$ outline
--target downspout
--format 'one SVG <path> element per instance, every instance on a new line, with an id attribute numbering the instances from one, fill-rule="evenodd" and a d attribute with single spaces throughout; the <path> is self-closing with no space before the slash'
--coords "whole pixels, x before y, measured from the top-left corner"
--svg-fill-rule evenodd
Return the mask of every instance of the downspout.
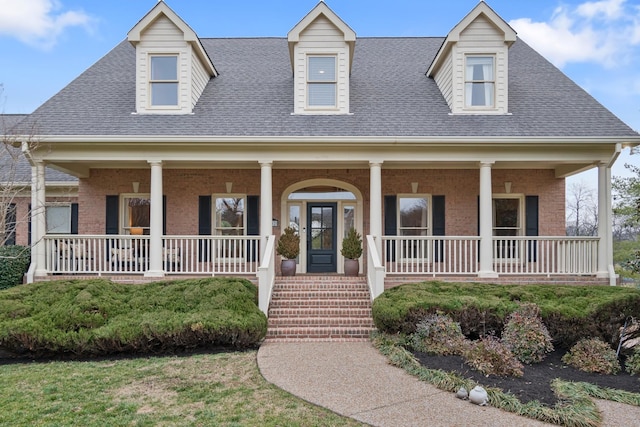
<path id="1" fill-rule="evenodd" d="M 613 245 L 612 222 L 612 216 L 613 212 L 612 207 L 611 180 L 612 182 L 611 172 L 611 168 L 621 154 L 622 147 L 621 143 L 616 143 L 614 153 L 607 165 L 607 212 L 609 213 L 608 222 L 606 226 L 606 235 L 608 250 L 607 255 L 608 259 L 607 261 L 609 276 L 609 282 L 610 286 L 616 286 L 618 277 L 615 272 L 613 261 Z"/>
<path id="2" fill-rule="evenodd" d="M 34 278 L 36 267 L 35 257 L 31 256 L 30 259 L 30 264 L 26 274 L 25 275 L 27 284 L 30 284 L 34 282 Z M 33 158 L 27 141 L 23 139 L 21 142 L 21 150 L 23 154 L 28 161 L 33 171 L 34 165 Z M 32 172 L 31 189 L 31 207 L 35 206 L 34 200 L 35 196 L 34 187 L 35 189 L 35 178 Z M 32 217 L 30 222 L 31 230 L 31 235 L 34 236 L 34 230 L 35 222 Z M 32 216 L 33 209 L 28 215 Z M 32 251 L 30 247 L 30 254 Z"/>

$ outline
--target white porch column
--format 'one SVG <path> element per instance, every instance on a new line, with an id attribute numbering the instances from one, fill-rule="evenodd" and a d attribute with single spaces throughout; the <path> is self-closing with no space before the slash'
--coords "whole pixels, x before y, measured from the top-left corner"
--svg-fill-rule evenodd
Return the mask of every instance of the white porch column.
<path id="1" fill-rule="evenodd" d="M 606 169 L 606 188 L 607 194 L 606 198 L 607 202 L 607 221 L 606 225 L 607 243 L 608 248 L 607 259 L 609 275 L 609 281 L 611 286 L 617 286 L 617 276 L 615 272 L 613 257 L 613 222 L 612 189 L 612 171 L 610 163 Z"/>
<path id="2" fill-rule="evenodd" d="M 480 162 L 480 174 L 479 178 L 480 184 L 479 213 L 480 220 L 479 221 L 480 228 L 479 232 L 480 236 L 480 261 L 478 277 L 485 278 L 493 278 L 498 277 L 497 273 L 493 270 L 493 234 L 492 205 L 492 186 L 491 169 L 493 162 Z"/>
<path id="3" fill-rule="evenodd" d="M 266 161 L 264 162 L 259 162 L 261 167 L 260 200 L 260 260 L 263 259 L 268 237 L 273 234 L 272 223 L 273 218 L 272 195 L 272 161 Z"/>
<path id="4" fill-rule="evenodd" d="M 44 237 L 46 233 L 46 198 L 45 175 L 45 166 L 43 162 L 39 161 L 32 167 L 32 190 L 31 223 L 31 238 L 32 262 L 35 262 L 35 276 L 44 276 L 47 274 L 45 258 L 45 244 Z"/>
<path id="5" fill-rule="evenodd" d="M 375 239 L 378 254 L 382 254 L 382 243 L 381 239 L 382 233 L 382 211 L 383 213 L 382 198 L 381 169 L 382 162 L 370 162 L 370 223 L 369 232 Z"/>
<path id="6" fill-rule="evenodd" d="M 148 271 L 144 273 L 146 277 L 163 277 L 164 275 L 162 260 L 163 215 L 163 190 L 162 161 L 149 161 L 151 168 L 150 216 L 149 266 Z"/>
<path id="7" fill-rule="evenodd" d="M 608 253 L 607 230 L 608 216 L 607 189 L 607 184 L 606 180 L 607 176 L 606 171 L 607 167 L 606 163 L 602 162 L 598 164 L 598 235 L 599 239 L 598 248 L 598 254 L 597 277 L 602 278 L 608 278 Z"/>

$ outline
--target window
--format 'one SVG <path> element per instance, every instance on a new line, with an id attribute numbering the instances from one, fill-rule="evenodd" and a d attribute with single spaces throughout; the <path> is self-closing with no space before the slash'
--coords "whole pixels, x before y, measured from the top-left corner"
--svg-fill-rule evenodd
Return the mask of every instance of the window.
<path id="1" fill-rule="evenodd" d="M 135 235 L 150 234 L 150 196 L 145 194 L 123 195 L 123 220 L 122 222 L 125 233 Z"/>
<path id="2" fill-rule="evenodd" d="M 402 240 L 402 244 L 396 249 L 399 259 L 426 259 L 430 258 L 430 244 L 426 240 L 420 239 L 411 239 L 423 236 L 428 236 L 430 233 L 429 197 L 425 196 L 399 196 L 398 199 L 398 235 L 409 238 L 406 240 Z"/>
<path id="3" fill-rule="evenodd" d="M 71 234 L 71 205 L 50 205 L 45 207 L 46 225 L 46 234 Z"/>
<path id="4" fill-rule="evenodd" d="M 177 55 L 165 55 L 161 56 L 150 56 L 150 100 L 151 106 L 178 106 L 178 74 L 177 65 L 178 59 Z"/>
<path id="5" fill-rule="evenodd" d="M 493 232 L 494 236 L 517 236 L 521 235 L 521 227 L 520 210 L 521 200 L 518 198 L 497 198 L 493 200 Z"/>
<path id="6" fill-rule="evenodd" d="M 467 56 L 465 70 L 465 107 L 494 107 L 495 82 L 494 63 L 494 58 L 490 56 Z"/>
<path id="7" fill-rule="evenodd" d="M 245 223 L 245 196 L 238 196 L 236 197 L 215 197 L 215 207 L 214 234 L 228 236 L 241 236 L 245 235 L 246 226 Z"/>
<path id="8" fill-rule="evenodd" d="M 12 203 L 8 207 L 6 212 L 4 225 L 5 231 L 4 242 L 0 241 L 0 247 L 2 244 L 7 245 L 16 245 L 16 233 L 17 211 L 16 204 Z"/>
<path id="9" fill-rule="evenodd" d="M 493 198 L 493 235 L 500 238 L 495 243 L 495 251 L 494 258 L 505 259 L 510 258 L 515 259 L 519 258 L 522 248 L 518 245 L 518 241 L 509 238 L 511 237 L 520 236 L 522 231 L 521 210 L 522 201 L 521 198 Z"/>
<path id="10" fill-rule="evenodd" d="M 429 213 L 428 215 L 429 202 L 428 197 L 424 196 L 420 197 L 411 197 L 401 196 L 398 198 L 399 208 L 399 236 L 425 236 L 429 235 Z"/>
<path id="11" fill-rule="evenodd" d="M 336 99 L 336 90 L 337 86 L 336 75 L 336 56 L 309 56 L 308 61 L 307 92 L 308 107 L 330 107 L 334 108 L 337 106 Z"/>

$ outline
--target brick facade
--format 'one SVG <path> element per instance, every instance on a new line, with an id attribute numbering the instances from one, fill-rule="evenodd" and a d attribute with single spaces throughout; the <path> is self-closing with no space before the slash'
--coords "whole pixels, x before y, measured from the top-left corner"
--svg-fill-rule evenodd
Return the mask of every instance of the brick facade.
<path id="1" fill-rule="evenodd" d="M 163 191 L 167 199 L 167 235 L 196 235 L 198 231 L 198 197 L 202 195 L 227 194 L 226 183 L 232 182 L 231 194 L 260 195 L 260 169 L 213 169 L 209 170 L 187 169 L 163 169 Z M 479 171 L 470 169 L 452 170 L 424 170 L 382 169 L 382 195 L 412 194 L 411 183 L 418 182 L 417 194 L 445 195 L 446 207 L 446 235 L 473 236 L 478 234 L 477 226 L 479 183 Z M 496 170 L 492 171 L 492 191 L 496 194 L 505 193 L 505 182 L 512 182 L 511 193 L 515 195 L 539 195 L 539 235 L 544 236 L 565 236 L 565 180 L 556 178 L 552 170 Z M 139 182 L 139 193 L 150 192 L 150 171 L 146 169 L 115 170 L 111 169 L 93 169 L 89 178 L 80 179 L 79 190 L 79 234 L 105 234 L 105 196 L 133 192 L 132 182 Z M 313 179 L 331 179 L 351 184 L 360 190 L 363 200 L 364 234 L 369 230 L 369 169 L 299 169 L 289 170 L 273 169 L 273 218 L 280 218 L 281 198 L 286 188 L 298 182 Z M 274 234 L 279 234 L 281 230 L 273 229 Z"/>

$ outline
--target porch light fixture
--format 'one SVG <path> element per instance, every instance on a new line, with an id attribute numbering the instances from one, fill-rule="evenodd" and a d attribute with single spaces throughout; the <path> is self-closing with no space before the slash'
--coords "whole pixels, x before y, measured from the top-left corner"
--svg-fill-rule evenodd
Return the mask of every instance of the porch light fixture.
<path id="1" fill-rule="evenodd" d="M 231 193 L 232 189 L 232 187 L 233 183 L 231 182 L 226 182 L 225 185 L 226 185 L 226 189 L 227 193 Z"/>
<path id="2" fill-rule="evenodd" d="M 279 226 L 279 222 L 278 219 L 274 218 L 272 220 L 272 227 L 277 228 Z"/>
<path id="3" fill-rule="evenodd" d="M 415 194 L 417 193 L 419 183 L 417 182 L 413 182 L 411 183 L 412 193 Z"/>
<path id="4" fill-rule="evenodd" d="M 133 191 L 134 193 L 138 193 L 139 191 L 139 184 L 141 183 L 137 182 L 132 182 Z"/>
<path id="5" fill-rule="evenodd" d="M 505 187 L 505 191 L 507 194 L 511 193 L 511 189 L 512 183 L 513 182 L 507 181 L 504 183 Z"/>

